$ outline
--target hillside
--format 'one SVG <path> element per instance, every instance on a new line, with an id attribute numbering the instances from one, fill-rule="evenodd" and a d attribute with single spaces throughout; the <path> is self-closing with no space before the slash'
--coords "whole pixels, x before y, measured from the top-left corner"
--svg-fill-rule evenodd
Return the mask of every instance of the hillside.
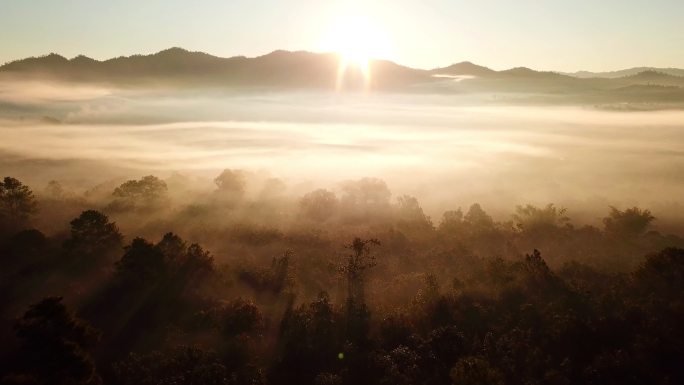
<path id="1" fill-rule="evenodd" d="M 43 57 L 29 58 L 8 63 L 0 68 L 0 75 L 22 78 L 54 79 L 68 81 L 134 84 L 138 82 L 165 82 L 171 84 L 225 86 L 327 88 L 335 86 L 339 60 L 335 54 L 284 51 L 280 50 L 258 57 L 248 58 L 242 56 L 223 58 L 200 52 L 192 52 L 179 48 L 172 48 L 150 55 L 136 55 L 100 61 L 83 56 L 68 59 L 54 53 Z M 388 61 L 374 61 L 373 66 L 376 84 L 386 87 L 392 87 L 410 82 L 429 80 L 424 71 L 401 66 Z"/>
<path id="2" fill-rule="evenodd" d="M 614 71 L 600 72 L 580 71 L 563 74 L 580 78 L 618 78 L 632 76 L 647 71 L 652 71 L 674 76 L 684 76 L 684 69 L 674 68 L 641 67 L 632 68 Z"/>
<path id="3" fill-rule="evenodd" d="M 343 75 L 343 82 L 339 83 L 339 57 L 331 53 L 294 52 L 280 50 L 252 58 L 241 56 L 223 58 L 200 52 L 193 52 L 180 48 L 171 48 L 154 54 L 126 56 L 100 61 L 81 55 L 69 59 L 54 53 L 45 56 L 22 59 L 0 66 L 0 79 L 31 80 L 110 84 L 127 87 L 218 88 L 263 89 L 304 89 L 333 90 L 341 84 L 344 89 L 367 89 L 396 92 L 507 94 L 530 95 L 524 98 L 553 94 L 555 102 L 591 103 L 654 102 L 668 101 L 678 103 L 684 102 L 684 77 L 675 76 L 680 70 L 633 69 L 589 76 L 589 73 L 564 74 L 519 67 L 498 71 L 466 61 L 430 70 L 415 69 L 384 60 L 371 61 L 370 84 L 359 68 L 349 67 Z M 631 90 L 627 99 L 624 91 L 631 86 L 650 86 L 664 86 L 668 88 L 649 88 L 649 92 L 635 95 Z"/>

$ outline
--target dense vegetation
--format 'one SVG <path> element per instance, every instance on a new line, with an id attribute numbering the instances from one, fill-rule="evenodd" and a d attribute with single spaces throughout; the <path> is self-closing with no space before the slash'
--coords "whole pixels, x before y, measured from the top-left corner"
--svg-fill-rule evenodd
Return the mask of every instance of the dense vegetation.
<path id="1" fill-rule="evenodd" d="M 228 169 L 216 178 L 213 190 L 189 189 L 194 182 L 177 174 L 165 180 L 150 176 L 112 186 L 103 184 L 84 193 L 72 193 L 54 181 L 36 194 L 19 180 L 7 177 L 0 182 L 0 359 L 0 382 L 8 384 L 289 384 L 684 384 L 684 239 L 650 230 L 655 219 L 650 211 L 637 208 L 607 208 L 602 228 L 574 225 L 567 210 L 553 206 L 518 206 L 509 221 L 496 221 L 479 205 L 448 211 L 434 224 L 413 196 L 394 198 L 383 180 L 368 178 L 343 183 L 338 193 L 320 188 L 297 198 L 287 197 L 279 180 L 267 179 L 251 193 L 244 172 Z"/>

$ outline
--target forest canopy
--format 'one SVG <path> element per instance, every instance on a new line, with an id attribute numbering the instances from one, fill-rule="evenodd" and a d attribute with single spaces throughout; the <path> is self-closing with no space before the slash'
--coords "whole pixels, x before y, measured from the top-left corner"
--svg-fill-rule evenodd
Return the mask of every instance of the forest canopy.
<path id="1" fill-rule="evenodd" d="M 317 188 L 292 197 L 283 181 L 269 177 L 256 189 L 249 173 L 229 168 L 197 190 L 190 179 L 179 175 L 164 179 L 151 175 L 79 192 L 52 181 L 37 191 L 12 176 L 0 182 L 0 337 L 0 379 L 7 384 L 642 384 L 671 384 L 684 382 L 682 341 L 684 337 L 684 238 L 656 231 L 657 215 L 641 207 L 606 207 L 599 226 L 573 222 L 571 206 L 519 204 L 506 219 L 493 217 L 479 204 L 446 208 L 440 218 L 430 218 L 415 195 L 394 196 L 386 182 L 377 178 L 348 179 L 335 188 Z"/>

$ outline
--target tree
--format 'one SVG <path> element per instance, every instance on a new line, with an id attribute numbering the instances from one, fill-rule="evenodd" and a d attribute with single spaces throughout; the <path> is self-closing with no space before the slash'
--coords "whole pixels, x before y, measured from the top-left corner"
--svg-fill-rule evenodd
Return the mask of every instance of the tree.
<path id="1" fill-rule="evenodd" d="M 414 196 L 404 195 L 397 198 L 398 202 L 398 212 L 400 220 L 405 224 L 413 228 L 432 229 L 433 227 L 430 219 L 424 212 L 418 201 Z"/>
<path id="2" fill-rule="evenodd" d="M 467 227 L 471 233 L 477 233 L 494 229 L 495 225 L 492 217 L 487 214 L 481 207 L 477 202 L 470 207 L 468 211 L 464 217 L 464 223 Z"/>
<path id="3" fill-rule="evenodd" d="M 406 346 L 399 346 L 388 352 L 379 352 L 370 358 L 376 367 L 377 373 L 369 374 L 375 377 L 368 383 L 376 383 L 382 385 L 408 385 L 430 383 L 420 376 L 420 364 L 422 364 L 420 355 L 414 350 Z M 367 374 L 366 378 L 370 377 Z"/>
<path id="4" fill-rule="evenodd" d="M 502 374 L 490 365 L 488 361 L 480 357 L 468 356 L 458 360 L 452 369 L 450 375 L 454 385 L 481 385 L 485 384 L 490 385 L 498 385 L 504 383 Z"/>
<path id="5" fill-rule="evenodd" d="M 339 270 L 345 275 L 347 282 L 347 290 L 348 290 L 346 303 L 347 331 L 347 336 L 349 340 L 358 344 L 365 344 L 369 330 L 370 314 L 365 303 L 365 277 L 366 271 L 376 265 L 375 256 L 371 254 L 371 247 L 381 243 L 376 239 L 368 239 L 364 240 L 358 237 L 353 240 L 351 244 L 344 246 L 353 252 L 347 256 L 346 263 Z"/>
<path id="6" fill-rule="evenodd" d="M 228 369 L 214 352 L 201 350 L 193 347 L 180 346 L 166 351 L 157 351 L 147 354 L 138 354 L 132 353 L 124 360 L 114 364 L 114 370 L 116 374 L 118 384 L 125 385 L 155 385 L 160 384 L 207 385 L 238 385 Z"/>
<path id="7" fill-rule="evenodd" d="M 545 260 L 543 259 L 539 250 L 535 249 L 532 254 L 526 254 L 522 266 L 525 272 L 525 288 L 531 292 L 530 297 L 535 295 L 546 296 L 562 292 L 565 290 L 565 286 L 562 282 L 549 268 Z"/>
<path id="8" fill-rule="evenodd" d="M 456 210 L 451 210 L 444 212 L 441 220 L 438 227 L 438 231 L 448 234 L 456 234 L 460 233 L 464 231 L 464 216 L 462 211 L 460 208 Z"/>
<path id="9" fill-rule="evenodd" d="M 165 234 L 155 247 L 163 253 L 167 262 L 174 264 L 181 264 L 181 262 L 184 258 L 188 250 L 188 246 L 186 242 L 176 234 L 170 232 Z"/>
<path id="10" fill-rule="evenodd" d="M 130 245 L 125 247 L 125 252 L 121 259 L 116 262 L 117 273 L 121 277 L 140 283 L 153 282 L 165 273 L 167 267 L 164 254 L 161 250 L 142 238 L 135 238 Z"/>
<path id="11" fill-rule="evenodd" d="M 633 276 L 634 292 L 640 306 L 636 308 L 643 316 L 642 336 L 637 346 L 636 357 L 651 357 L 655 371 L 651 373 L 651 378 L 669 378 L 662 383 L 684 383 L 684 369 L 681 364 L 684 360 L 684 353 L 681 342 L 684 338 L 684 298 L 682 294 L 684 290 L 684 249 L 678 248 L 667 248 L 659 252 L 648 255 L 645 261 L 635 272 Z M 654 383 L 659 381 L 640 381 Z M 639 363 L 640 367 L 647 366 Z"/>
<path id="12" fill-rule="evenodd" d="M 244 300 L 241 297 L 220 308 L 218 316 L 218 327 L 225 337 L 234 337 L 244 333 L 249 334 L 259 332 L 263 326 L 262 315 L 258 307 L 253 302 Z"/>
<path id="13" fill-rule="evenodd" d="M 12 377 L 16 378 L 22 377 L 30 383 L 43 384 L 86 384 L 93 385 L 101 383 L 94 364 L 87 350 L 99 339 L 99 333 L 89 326 L 87 322 L 77 318 L 61 303 L 62 297 L 48 297 L 33 305 L 29 309 L 18 321 L 15 326 L 16 334 L 23 343 L 17 354 Z"/>
<path id="14" fill-rule="evenodd" d="M 37 204 L 34 195 L 30 188 L 15 178 L 9 177 L 5 177 L 0 183 L 0 219 L 15 221 L 23 221 L 36 212 Z"/>
<path id="15" fill-rule="evenodd" d="M 371 247 L 375 245 L 381 245 L 378 239 L 362 239 L 357 237 L 349 244 L 344 247 L 349 249 L 353 252 L 347 256 L 345 264 L 340 269 L 347 279 L 348 293 L 347 300 L 359 304 L 365 303 L 364 291 L 365 271 L 376 266 L 375 256 L 371 254 Z"/>
<path id="16" fill-rule="evenodd" d="M 180 266 L 188 271 L 192 272 L 203 271 L 207 272 L 214 270 L 214 260 L 209 251 L 204 250 L 199 244 L 193 243 L 188 248 L 185 257 L 182 261 L 184 263 Z"/>
<path id="17" fill-rule="evenodd" d="M 50 180 L 45 189 L 45 195 L 50 198 L 56 200 L 64 198 L 65 192 L 64 188 L 62 186 L 59 182 L 55 180 Z"/>
<path id="18" fill-rule="evenodd" d="M 314 381 L 314 385 L 342 385 L 343 382 L 341 376 L 331 373 L 323 372 L 325 373 L 320 373 L 315 377 Z"/>
<path id="19" fill-rule="evenodd" d="M 273 258 L 270 269 L 263 269 L 253 270 L 243 269 L 238 274 L 239 279 L 247 284 L 258 293 L 264 293 L 266 292 L 278 295 L 291 289 L 293 284 L 290 272 L 290 260 L 294 253 L 288 250 L 282 256 Z"/>
<path id="20" fill-rule="evenodd" d="M 119 249 L 123 238 L 115 222 L 110 222 L 108 216 L 96 210 L 86 210 L 81 213 L 79 217 L 74 219 L 70 222 L 71 228 L 71 238 L 65 242 L 65 246 L 71 252 L 78 252 L 87 255 L 92 255 L 96 253 L 117 250 Z"/>
<path id="21" fill-rule="evenodd" d="M 112 194 L 116 198 L 109 207 L 113 209 L 148 208 L 157 205 L 166 197 L 167 189 L 166 183 L 155 176 L 150 175 L 144 177 L 139 180 L 130 180 L 117 187 Z"/>
<path id="22" fill-rule="evenodd" d="M 343 194 L 341 198 L 341 205 L 345 214 L 357 220 L 368 220 L 389 213 L 391 193 L 387 185 L 383 180 L 375 178 L 363 178 L 356 181 L 348 181 L 342 185 Z"/>
<path id="23" fill-rule="evenodd" d="M 315 379 L 321 372 L 325 373 L 333 369 L 338 360 L 339 347 L 335 338 L 335 314 L 327 293 L 321 291 L 315 301 L 307 305 L 303 304 L 298 308 L 293 308 L 293 301 L 289 302 L 288 307 L 280 324 L 276 357 L 269 372 L 270 384 L 318 383 Z"/>
<path id="24" fill-rule="evenodd" d="M 648 255 L 644 263 L 639 267 L 635 273 L 635 281 L 643 291 L 662 299 L 672 297 L 677 300 L 681 301 L 681 294 L 684 290 L 684 249 L 674 248 L 667 248 L 659 252 Z"/>
<path id="25" fill-rule="evenodd" d="M 389 205 L 390 201 L 391 193 L 385 181 L 377 178 L 363 178 L 357 181 L 350 181 L 343 184 L 342 188 L 345 194 L 342 199 L 344 203 L 366 207 L 371 206 L 384 206 Z"/>
<path id="26" fill-rule="evenodd" d="M 304 216 L 316 221 L 322 222 L 329 218 L 334 214 L 339 202 L 336 196 L 333 192 L 323 189 L 318 189 L 304 195 L 299 202 L 300 208 Z"/>
<path id="27" fill-rule="evenodd" d="M 474 203 L 468 210 L 463 219 L 464 237 L 459 237 L 475 254 L 486 255 L 499 255 L 504 252 L 507 246 L 503 235 L 490 215 L 487 214 L 478 203 Z"/>
<path id="28" fill-rule="evenodd" d="M 221 174 L 214 179 L 214 183 L 216 184 L 218 192 L 231 199 L 241 199 L 245 193 L 246 183 L 244 172 L 240 170 L 225 169 Z"/>
<path id="29" fill-rule="evenodd" d="M 567 209 L 557 207 L 553 204 L 549 204 L 541 208 L 528 204 L 524 206 L 516 206 L 516 211 L 513 218 L 520 230 L 529 233 L 538 233 L 546 230 L 560 228 L 568 225 L 569 219 L 566 215 Z"/>
<path id="30" fill-rule="evenodd" d="M 643 210 L 637 207 L 630 208 L 623 211 L 611 206 L 609 215 L 603 219 L 605 231 L 610 234 L 621 237 L 635 237 L 643 234 L 651 223 L 655 218 L 649 210 Z"/>
<path id="31" fill-rule="evenodd" d="M 3 295 L 8 295 L 10 290 L 1 288 L 14 274 L 24 269 L 29 268 L 38 271 L 42 269 L 48 269 L 51 265 L 49 257 L 51 257 L 50 250 L 50 243 L 43 233 L 35 229 L 27 229 L 19 232 L 10 237 L 4 244 L 0 244 L 0 298 L 6 297 Z M 23 280 L 26 278 L 19 275 L 16 279 Z M 7 304 L 0 304 L 1 307 Z"/>
<path id="32" fill-rule="evenodd" d="M 182 271 L 180 273 L 189 274 L 193 274 L 202 271 L 211 271 L 214 269 L 213 258 L 209 252 L 205 250 L 197 243 L 193 243 L 189 245 L 179 237 L 172 233 L 167 233 L 163 238 L 156 246 L 165 255 L 165 259 L 170 266 Z"/>

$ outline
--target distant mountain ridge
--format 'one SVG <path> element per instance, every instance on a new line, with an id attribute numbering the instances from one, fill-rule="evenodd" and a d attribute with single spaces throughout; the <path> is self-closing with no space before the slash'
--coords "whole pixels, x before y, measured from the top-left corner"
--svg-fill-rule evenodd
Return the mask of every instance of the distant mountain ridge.
<path id="1" fill-rule="evenodd" d="M 433 74 L 451 75 L 458 76 L 492 76 L 497 72 L 489 68 L 471 63 L 473 62 L 464 61 L 464 62 L 457 63 L 447 67 L 439 68 L 434 69 L 429 71 Z"/>
<path id="2" fill-rule="evenodd" d="M 134 83 L 140 81 L 165 81 L 184 84 L 192 83 L 219 86 L 270 86 L 327 87 L 334 86 L 337 75 L 339 59 L 336 55 L 328 53 L 314 53 L 303 51 L 294 52 L 278 50 L 265 55 L 252 58 L 241 56 L 225 58 L 175 47 L 152 54 L 125 56 L 100 61 L 81 55 L 71 59 L 55 54 L 18 60 L 0 66 L 0 74 L 24 77 L 45 78 L 52 78 L 69 81 L 93 81 L 121 83 Z M 404 67 L 388 61 L 378 60 L 373 63 L 378 75 L 375 81 L 386 87 L 394 87 L 425 78 L 426 71 Z"/>
<path id="3" fill-rule="evenodd" d="M 657 72 L 673 76 L 684 77 L 684 69 L 674 68 L 643 67 L 642 67 L 634 67 L 634 68 L 612 71 L 600 72 L 580 71 L 563 74 L 580 78 L 618 78 L 636 75 L 643 72 Z"/>
<path id="4" fill-rule="evenodd" d="M 271 59 L 287 59 L 309 57 L 330 58 L 336 55 L 328 53 L 315 53 L 304 51 L 291 51 L 277 50 L 265 55 L 249 58 L 242 56 L 237 56 L 226 58 L 211 55 L 203 52 L 191 51 L 178 47 L 174 47 L 147 55 L 138 54 L 129 56 L 122 56 L 100 61 L 83 55 L 79 55 L 70 59 L 54 53 L 38 57 L 33 57 L 12 61 L 0 66 L 0 72 L 16 72 L 49 71 L 55 73 L 71 69 L 86 70 L 107 70 L 148 71 L 174 72 L 193 71 L 200 69 L 210 69 L 217 70 L 222 65 L 264 61 Z M 600 72 L 579 71 L 570 73 L 566 72 L 538 71 L 524 67 L 519 67 L 498 71 L 467 61 L 445 67 L 428 70 L 415 69 L 391 63 L 399 68 L 404 68 L 408 70 L 432 74 L 462 75 L 486 77 L 500 75 L 525 76 L 538 76 L 542 74 L 546 76 L 562 75 L 580 78 L 617 78 L 633 76 L 643 72 L 655 72 L 672 76 L 684 77 L 684 69 L 672 68 L 638 67 L 616 71 Z M 385 60 L 378 62 L 392 63 Z"/>
<path id="5" fill-rule="evenodd" d="M 0 66 L 0 78 L 27 79 L 47 79 L 63 81 L 111 83 L 132 87 L 152 85 L 257 88 L 281 88 L 332 89 L 339 85 L 339 58 L 336 54 L 278 50 L 265 55 L 250 58 L 243 56 L 225 58 L 175 47 L 152 54 L 123 56 L 100 61 L 81 55 L 69 59 L 57 54 L 21 59 Z M 684 70 L 671 68 L 665 69 L 642 67 L 603 73 L 579 72 L 573 74 L 542 71 L 521 67 L 498 71 L 466 61 L 431 70 L 415 69 L 384 60 L 374 60 L 371 65 L 371 85 L 372 89 L 430 92 L 509 92 L 532 93 L 573 93 L 620 92 L 637 89 L 630 86 L 651 86 L 684 87 Z M 357 87 L 364 81 L 361 69 L 348 68 L 344 76 L 345 82 Z"/>

